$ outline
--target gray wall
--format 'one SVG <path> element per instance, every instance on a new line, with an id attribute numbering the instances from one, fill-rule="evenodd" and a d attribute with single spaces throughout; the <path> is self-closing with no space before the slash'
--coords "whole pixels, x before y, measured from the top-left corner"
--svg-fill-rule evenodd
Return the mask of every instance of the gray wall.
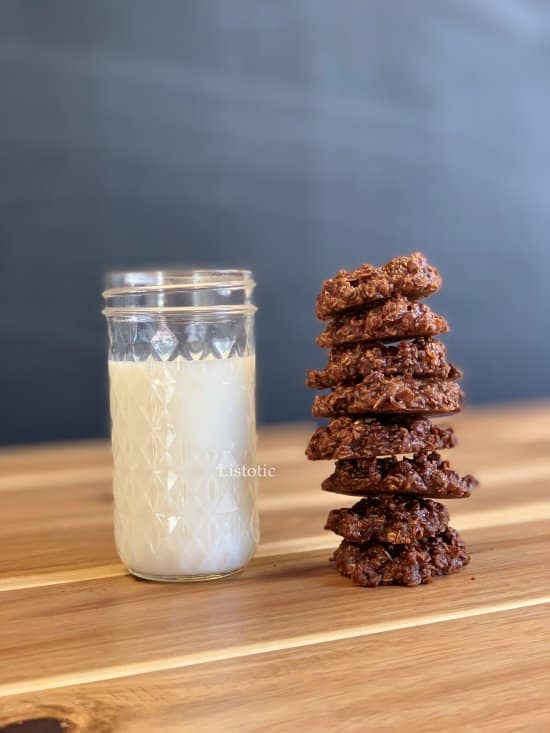
<path id="1" fill-rule="evenodd" d="M 106 431 L 104 335 L 99 296 L 101 273 L 112 266 L 131 267 L 168 262 L 250 266 L 258 276 L 259 415 L 264 421 L 307 418 L 312 395 L 303 386 L 304 369 L 324 362 L 312 339 L 318 330 L 312 303 L 321 281 L 340 266 L 352 267 L 364 261 L 381 262 L 398 253 L 421 247 L 443 271 L 447 285 L 433 305 L 451 319 L 454 330 L 448 340 L 453 359 L 465 368 L 471 402 L 549 396 L 550 232 L 550 4 L 542 0 L 286 0 L 116 0 L 2 0 L 0 7 L 0 301 L 2 412 L 0 443 L 99 435 Z"/>

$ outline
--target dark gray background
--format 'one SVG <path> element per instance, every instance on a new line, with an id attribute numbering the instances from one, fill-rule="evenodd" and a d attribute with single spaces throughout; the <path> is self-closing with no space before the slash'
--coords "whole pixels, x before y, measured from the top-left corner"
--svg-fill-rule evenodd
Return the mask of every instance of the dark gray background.
<path id="1" fill-rule="evenodd" d="M 253 267 L 258 279 L 259 418 L 270 421 L 307 418 L 312 395 L 302 386 L 305 368 L 323 364 L 323 354 L 312 342 L 319 328 L 313 314 L 314 297 L 322 279 L 341 266 L 349 267 L 421 248 L 440 266 L 447 284 L 433 305 L 449 317 L 455 330 L 448 339 L 452 358 L 466 369 L 470 401 L 493 401 L 549 395 L 550 230 L 550 4 L 544 0 L 290 0 L 116 0 L 2 0 L 0 7 L 0 303 L 2 411 L 0 443 L 100 435 L 106 431 L 104 322 L 99 314 L 101 273 L 107 268 L 172 262 Z"/>

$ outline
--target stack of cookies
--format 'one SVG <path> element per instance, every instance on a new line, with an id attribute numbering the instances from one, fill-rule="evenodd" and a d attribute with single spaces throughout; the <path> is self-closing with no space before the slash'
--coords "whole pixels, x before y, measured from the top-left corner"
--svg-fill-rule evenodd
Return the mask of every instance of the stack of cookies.
<path id="1" fill-rule="evenodd" d="M 323 490 L 361 498 L 351 507 L 331 510 L 325 527 L 344 538 L 332 558 L 339 572 L 361 586 L 372 586 L 392 584 L 410 586 L 429 582 L 433 577 L 457 572 L 470 561 L 464 543 L 456 531 L 449 526 L 448 508 L 434 499 L 466 498 L 478 483 L 472 475 L 459 476 L 436 451 L 454 447 L 456 440 L 453 429 L 435 424 L 429 417 L 459 412 L 464 395 L 458 383 L 462 372 L 446 361 L 446 348 L 437 336 L 450 330 L 445 319 L 418 300 L 436 293 L 441 286 L 441 276 L 420 252 L 396 258 L 379 268 L 366 264 L 351 272 L 342 270 L 324 283 L 317 301 L 317 317 L 329 323 L 316 341 L 320 347 L 330 348 L 326 369 L 308 371 L 307 386 L 329 392 L 315 397 L 312 416 L 331 418 L 328 424 L 315 430 L 306 452 L 310 460 L 336 460 L 334 472 L 323 483 Z"/>

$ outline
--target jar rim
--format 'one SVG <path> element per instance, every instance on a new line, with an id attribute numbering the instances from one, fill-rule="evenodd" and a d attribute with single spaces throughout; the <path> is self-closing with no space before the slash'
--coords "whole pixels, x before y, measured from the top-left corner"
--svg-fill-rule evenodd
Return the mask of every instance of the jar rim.
<path id="1" fill-rule="evenodd" d="M 127 271 L 115 270 L 107 272 L 104 277 L 104 286 L 103 297 L 108 298 L 119 294 L 142 293 L 174 289 L 191 291 L 212 288 L 237 289 L 252 290 L 255 286 L 252 270 L 246 269 L 204 269 L 182 268 L 171 268 L 132 270 Z"/>
<path id="2" fill-rule="evenodd" d="M 106 274 L 103 295 L 106 306 L 102 312 L 107 318 L 122 317 L 136 317 L 155 318 L 166 316 L 187 318 L 210 317 L 228 317 L 234 315 L 255 313 L 256 308 L 251 301 L 255 283 L 251 269 L 197 269 L 172 267 L 164 269 L 149 269 L 130 271 L 114 271 Z"/>

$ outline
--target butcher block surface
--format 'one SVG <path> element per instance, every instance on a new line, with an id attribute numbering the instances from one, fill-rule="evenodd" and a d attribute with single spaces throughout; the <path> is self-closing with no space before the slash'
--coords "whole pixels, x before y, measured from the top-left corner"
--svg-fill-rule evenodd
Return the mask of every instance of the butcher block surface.
<path id="1" fill-rule="evenodd" d="M 259 462 L 276 471 L 259 482 L 262 543 L 256 556 L 244 573 L 224 580 L 191 584 L 157 584 L 130 577 L 117 559 L 112 534 L 111 461 L 108 443 L 100 441 L 44 445 L 0 450 L 0 496 L 3 504 L 0 546 L 0 732 L 105 731 L 288 731 L 329 730 L 393 732 L 542 731 L 550 728 L 550 402 L 474 408 L 451 420 L 461 441 L 453 451 L 453 467 L 481 479 L 471 499 L 449 502 L 453 522 L 470 548 L 472 561 L 462 572 L 416 588 L 358 588 L 337 574 L 328 559 L 339 538 L 322 529 L 329 509 L 352 504 L 350 498 L 320 491 L 320 483 L 330 470 L 328 462 L 307 462 L 304 452 L 313 424 L 286 424 L 261 429 Z"/>

